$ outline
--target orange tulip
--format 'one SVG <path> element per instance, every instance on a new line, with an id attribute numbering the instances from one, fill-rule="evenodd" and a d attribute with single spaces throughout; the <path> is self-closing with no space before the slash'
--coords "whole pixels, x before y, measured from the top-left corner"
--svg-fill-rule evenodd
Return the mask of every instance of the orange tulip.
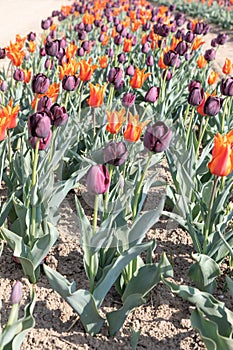
<path id="1" fill-rule="evenodd" d="M 204 42 L 201 38 L 197 37 L 196 37 L 193 42 L 192 49 L 193 50 L 197 50 L 201 45 L 205 44 L 205 40 Z"/>
<path id="2" fill-rule="evenodd" d="M 90 91 L 90 96 L 87 102 L 88 102 L 89 106 L 94 107 L 98 107 L 102 105 L 104 100 L 104 94 L 107 86 L 107 82 L 105 85 L 101 86 L 98 84 L 94 85 L 91 83 L 89 83 Z"/>
<path id="3" fill-rule="evenodd" d="M 219 74 L 217 72 L 213 71 L 212 70 L 208 78 L 208 84 L 211 85 L 215 84 L 219 76 Z"/>
<path id="4" fill-rule="evenodd" d="M 104 69 L 105 68 L 107 68 L 108 64 L 107 56 L 103 56 L 99 58 L 98 58 L 100 66 L 100 67 Z"/>
<path id="5" fill-rule="evenodd" d="M 78 48 L 78 46 L 74 44 L 70 43 L 66 49 L 66 56 L 68 59 L 72 59 L 75 55 Z"/>
<path id="6" fill-rule="evenodd" d="M 126 119 L 125 114 L 125 109 L 123 108 L 119 111 L 112 111 L 112 112 L 108 110 L 107 111 L 106 110 L 108 123 L 106 127 L 106 130 L 112 134 L 115 134 L 119 132 L 122 126 Z"/>
<path id="7" fill-rule="evenodd" d="M 206 66 L 207 62 L 204 57 L 203 55 L 200 55 L 197 60 L 197 64 L 200 69 L 204 68 Z"/>
<path id="8" fill-rule="evenodd" d="M 56 101 L 58 97 L 60 88 L 60 84 L 58 83 L 54 83 L 50 85 L 46 93 L 44 94 L 35 94 L 35 96 L 31 104 L 31 105 L 34 110 L 36 105 L 36 100 L 39 98 L 43 98 L 41 97 L 46 96 L 50 98 L 52 98 L 51 99 L 53 103 L 56 102 Z"/>
<path id="9" fill-rule="evenodd" d="M 137 142 L 140 137 L 141 133 L 143 129 L 149 122 L 150 121 L 140 122 L 139 120 L 139 116 L 137 115 L 133 116 L 129 111 L 129 119 L 127 127 L 125 132 L 124 133 L 124 137 L 126 141 L 133 142 Z"/>
<path id="10" fill-rule="evenodd" d="M 77 72 L 79 66 L 79 62 L 78 62 L 74 59 L 69 59 L 68 63 L 62 63 L 62 67 L 61 65 L 59 69 L 60 69 L 59 76 L 60 80 L 62 80 L 63 79 L 65 75 L 75 75 Z"/>
<path id="11" fill-rule="evenodd" d="M 101 44 L 103 45 L 101 46 L 106 46 L 108 44 L 110 37 L 109 35 L 108 37 L 104 31 L 104 38 Z"/>
<path id="12" fill-rule="evenodd" d="M 134 40 L 125 38 L 123 47 L 123 51 L 126 52 L 131 52 L 132 48 L 132 41 Z"/>
<path id="13" fill-rule="evenodd" d="M 229 73 L 230 75 L 233 65 L 230 59 L 228 57 L 227 59 L 226 57 L 225 62 L 223 66 L 222 71 L 223 73 L 228 75 Z"/>
<path id="14" fill-rule="evenodd" d="M 31 79 L 31 70 L 29 70 L 23 69 L 24 75 L 25 75 L 24 82 L 25 83 L 29 83 Z"/>
<path id="15" fill-rule="evenodd" d="M 36 48 L 36 42 L 34 41 L 29 41 L 28 44 L 28 51 L 31 53 L 35 52 Z"/>
<path id="16" fill-rule="evenodd" d="M 87 12 L 85 12 L 85 14 L 83 16 L 82 22 L 85 24 L 93 24 L 96 18 L 95 16 Z"/>
<path id="17" fill-rule="evenodd" d="M 11 129 L 16 127 L 17 125 L 17 116 L 19 112 L 20 108 L 19 104 L 14 107 L 13 106 L 13 99 L 11 99 L 8 104 L 8 105 L 2 108 L 0 112 L 1 112 L 1 118 L 5 119 L 5 124 L 7 129 Z"/>
<path id="18" fill-rule="evenodd" d="M 1 109 L 0 111 L 0 141 L 4 140 L 6 138 L 7 134 L 6 135 L 7 125 L 7 119 L 3 114 Z"/>
<path id="19" fill-rule="evenodd" d="M 214 147 L 212 153 L 212 159 L 209 163 L 208 166 L 210 170 L 211 173 L 218 176 L 226 176 L 230 174 L 233 170 L 233 147 L 232 149 L 233 143 L 233 130 L 226 135 L 222 136 L 222 135 L 218 133 L 215 135 L 214 142 Z"/>
<path id="20" fill-rule="evenodd" d="M 98 66 L 99 65 L 92 65 L 91 67 L 90 63 L 85 60 L 83 60 L 79 62 L 80 70 L 80 79 L 85 82 L 86 81 L 90 80 L 93 73 Z"/>
<path id="21" fill-rule="evenodd" d="M 143 73 L 145 72 L 145 68 L 142 70 L 140 70 L 137 66 L 134 73 L 134 76 L 130 79 L 130 84 L 132 88 L 141 88 L 146 79 L 152 74 L 150 73 Z"/>
<path id="22" fill-rule="evenodd" d="M 162 54 L 159 59 L 158 64 L 158 66 L 162 69 L 168 68 L 167 67 L 164 63 L 164 62 L 163 58 L 164 54 Z"/>

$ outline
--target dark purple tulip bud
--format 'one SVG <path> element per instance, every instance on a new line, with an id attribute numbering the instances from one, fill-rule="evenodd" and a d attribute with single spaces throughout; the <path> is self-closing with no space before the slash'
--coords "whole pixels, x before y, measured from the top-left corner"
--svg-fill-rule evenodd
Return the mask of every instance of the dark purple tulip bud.
<path id="1" fill-rule="evenodd" d="M 192 21 L 188 21 L 187 24 L 187 28 L 188 30 L 192 30 Z"/>
<path id="2" fill-rule="evenodd" d="M 81 46 L 84 50 L 85 51 L 89 51 L 91 47 L 91 46 L 89 41 L 85 41 L 81 43 L 83 44 Z"/>
<path id="3" fill-rule="evenodd" d="M 185 18 L 183 13 L 177 13 L 175 16 L 175 20 L 178 27 L 181 27 L 185 22 Z"/>
<path id="4" fill-rule="evenodd" d="M 200 22 L 196 23 L 196 24 L 194 28 L 194 34 L 201 35 L 199 34 L 203 34 L 204 28 L 204 24 L 203 22 Z"/>
<path id="5" fill-rule="evenodd" d="M 119 67 L 113 67 L 115 68 L 111 68 L 108 75 L 108 79 L 109 83 L 116 85 L 114 84 L 118 84 L 122 81 L 123 75 L 123 70 Z"/>
<path id="6" fill-rule="evenodd" d="M 107 18 L 107 22 L 110 23 L 114 22 L 113 21 L 113 16 L 108 16 Z"/>
<path id="7" fill-rule="evenodd" d="M 218 114 L 221 108 L 223 103 L 223 99 L 218 97 L 213 96 L 209 96 L 205 102 L 204 107 L 204 112 L 205 114 L 210 116 L 214 116 Z"/>
<path id="8" fill-rule="evenodd" d="M 217 38 L 215 38 L 211 40 L 211 45 L 213 48 L 218 47 Z"/>
<path id="9" fill-rule="evenodd" d="M 166 76 L 166 81 L 170 81 L 172 78 L 172 72 L 169 70 L 163 70 L 162 73 L 162 77 L 164 80 Z"/>
<path id="10" fill-rule="evenodd" d="M 126 69 L 126 75 L 131 76 L 133 76 L 135 72 L 134 66 L 133 65 L 129 65 Z"/>
<path id="11" fill-rule="evenodd" d="M 47 20 L 42 20 L 41 23 L 41 27 L 43 30 L 47 30 L 52 24 L 52 20 L 49 18 L 45 19 Z"/>
<path id="12" fill-rule="evenodd" d="M 0 91 L 5 92 L 7 90 L 8 86 L 7 82 L 5 81 L 1 81 L 0 84 Z"/>
<path id="13" fill-rule="evenodd" d="M 48 113 L 48 111 L 43 110 L 45 111 L 40 111 L 35 113 L 28 118 L 28 127 L 30 135 L 34 137 L 43 138 L 47 138 L 49 134 L 51 125 L 51 122 L 50 113 Z"/>
<path id="14" fill-rule="evenodd" d="M 116 83 L 114 86 L 114 87 L 116 90 L 120 90 L 124 85 L 124 80 L 120 80 L 122 81 Z"/>
<path id="15" fill-rule="evenodd" d="M 102 33 L 103 32 L 107 32 L 108 28 L 106 25 L 102 25 L 101 28 Z"/>
<path id="16" fill-rule="evenodd" d="M 32 32 L 30 32 L 27 36 L 27 40 L 30 41 L 35 41 L 36 37 L 36 33 Z"/>
<path id="17" fill-rule="evenodd" d="M 101 27 L 102 23 L 102 21 L 100 20 L 96 20 L 95 19 L 94 24 L 97 28 Z"/>
<path id="18" fill-rule="evenodd" d="M 0 59 L 4 59 L 6 57 L 6 53 L 5 48 L 0 48 Z"/>
<path id="19" fill-rule="evenodd" d="M 188 44 L 184 41 L 182 41 L 178 43 L 175 49 L 175 53 L 176 52 L 181 56 L 182 56 L 187 52 L 189 48 Z"/>
<path id="20" fill-rule="evenodd" d="M 60 45 L 58 46 L 62 49 L 65 49 L 67 45 L 67 42 L 66 37 L 63 37 L 63 38 L 59 40 Z"/>
<path id="21" fill-rule="evenodd" d="M 154 125 L 150 126 L 147 127 L 144 137 L 144 147 L 145 147 L 150 151 L 156 153 L 162 152 L 168 148 L 172 137 L 172 133 L 171 129 L 167 127 L 165 123 L 161 121 L 157 121 Z"/>
<path id="22" fill-rule="evenodd" d="M 221 93 L 226 96 L 233 96 L 233 77 L 229 77 L 231 78 L 227 78 L 226 80 L 222 80 L 221 82 L 220 89 Z"/>
<path id="23" fill-rule="evenodd" d="M 132 93 L 128 92 L 130 93 L 125 93 L 122 99 L 122 103 L 124 107 L 129 108 L 134 104 L 136 99 L 136 95 Z"/>
<path id="24" fill-rule="evenodd" d="M 123 28 L 122 32 L 121 33 L 122 38 L 123 37 L 127 37 L 128 32 L 126 28 Z"/>
<path id="25" fill-rule="evenodd" d="M 60 106 L 59 104 L 55 103 L 50 109 L 51 114 L 52 112 L 51 120 L 51 124 L 58 127 L 58 126 L 62 126 L 65 125 L 68 119 L 68 115 L 64 106 Z"/>
<path id="26" fill-rule="evenodd" d="M 52 57 L 55 57 L 56 56 L 58 52 L 60 47 L 60 43 L 59 40 L 56 40 L 52 41 L 47 41 L 45 45 L 45 48 L 46 54 Z"/>
<path id="27" fill-rule="evenodd" d="M 12 304 L 19 304 L 21 302 L 22 298 L 22 285 L 20 281 L 16 281 L 16 282 L 13 287 L 12 290 L 10 300 Z"/>
<path id="28" fill-rule="evenodd" d="M 146 32 L 146 31 L 150 30 L 151 26 L 150 22 L 148 20 L 146 23 L 142 25 L 142 30 Z"/>
<path id="29" fill-rule="evenodd" d="M 121 165 L 126 161 L 128 154 L 127 148 L 124 142 L 118 142 L 110 141 L 106 146 L 104 149 L 103 154 L 104 152 L 104 162 L 115 166 L 119 166 Z"/>
<path id="30" fill-rule="evenodd" d="M 52 17 L 56 17 L 59 16 L 60 12 L 61 11 L 55 10 L 53 10 L 52 13 Z"/>
<path id="31" fill-rule="evenodd" d="M 192 81 L 191 81 L 188 87 L 189 93 L 193 88 L 197 88 L 201 89 L 202 88 L 201 83 L 200 81 L 196 80 Z"/>
<path id="32" fill-rule="evenodd" d="M 77 51 L 77 56 L 82 57 L 84 56 L 85 52 L 83 48 L 81 47 L 82 48 L 78 48 Z"/>
<path id="33" fill-rule="evenodd" d="M 30 137 L 29 140 L 31 146 L 34 150 L 36 147 L 37 141 L 39 138 L 39 148 L 40 152 L 42 150 L 46 150 L 48 147 L 50 143 L 52 136 L 52 132 L 50 129 L 48 136 L 45 138 L 40 138 L 33 136 Z"/>
<path id="34" fill-rule="evenodd" d="M 118 32 L 120 34 L 122 31 L 124 27 L 123 26 L 120 22 L 116 27 L 117 34 Z"/>
<path id="35" fill-rule="evenodd" d="M 118 62 L 121 63 L 125 63 L 127 61 L 126 56 L 124 53 L 120 53 L 118 56 Z"/>
<path id="36" fill-rule="evenodd" d="M 108 189 L 110 183 L 109 174 L 109 173 L 106 166 L 104 165 L 93 165 L 89 170 L 87 174 L 87 181 L 86 179 L 87 190 L 91 193 L 95 195 L 100 194 L 104 194 Z"/>
<path id="37" fill-rule="evenodd" d="M 45 47 L 41 47 L 40 50 L 40 56 L 42 57 L 46 56 L 46 54 Z"/>
<path id="38" fill-rule="evenodd" d="M 203 35 L 209 34 L 208 33 L 210 29 L 210 28 L 209 24 L 204 24 L 203 34 L 202 32 Z"/>
<path id="39" fill-rule="evenodd" d="M 62 86 L 64 90 L 68 91 L 72 91 L 76 90 L 77 86 L 79 85 L 80 79 L 76 76 L 75 75 L 69 76 L 65 75 L 62 81 Z"/>
<path id="40" fill-rule="evenodd" d="M 120 21 L 118 17 L 114 17 L 113 20 L 114 25 L 117 26 L 120 22 Z"/>
<path id="41" fill-rule="evenodd" d="M 85 40 L 87 34 L 86 31 L 81 31 L 79 32 L 78 33 L 78 39 L 82 41 Z"/>
<path id="42" fill-rule="evenodd" d="M 45 95 L 46 96 L 44 96 L 41 98 L 40 99 L 38 102 L 37 109 L 37 111 L 49 110 L 52 105 L 52 101 L 50 97 L 49 99 L 49 97 Z"/>
<path id="43" fill-rule="evenodd" d="M 174 51 L 173 50 L 169 50 L 168 52 L 164 54 L 164 64 L 171 67 L 179 67 L 180 63 L 179 55 Z"/>
<path id="44" fill-rule="evenodd" d="M 98 40 L 99 42 L 103 42 L 105 38 L 105 35 L 103 33 L 99 36 Z"/>
<path id="45" fill-rule="evenodd" d="M 189 43 L 192 43 L 194 40 L 195 36 L 193 32 L 192 31 L 188 31 L 184 37 L 184 40 Z"/>
<path id="46" fill-rule="evenodd" d="M 191 54 L 190 53 L 186 53 L 185 56 L 184 56 L 186 61 L 189 61 L 191 57 Z"/>
<path id="47" fill-rule="evenodd" d="M 54 66 L 54 60 L 52 59 L 47 58 L 44 65 L 45 67 L 45 69 L 50 70 L 48 69 L 52 70 Z"/>
<path id="48" fill-rule="evenodd" d="M 85 31 L 88 33 L 92 31 L 93 29 L 93 28 L 92 24 L 86 24 L 85 27 Z"/>
<path id="49" fill-rule="evenodd" d="M 116 35 L 114 38 L 114 43 L 117 45 L 121 45 L 123 41 L 123 37 L 120 35 Z"/>
<path id="50" fill-rule="evenodd" d="M 19 68 L 17 68 L 14 72 L 13 76 L 14 80 L 19 81 L 23 81 L 25 77 L 25 74 L 23 70 Z"/>
<path id="51" fill-rule="evenodd" d="M 153 66 L 154 64 L 154 59 L 152 55 L 148 55 L 150 56 L 147 56 L 146 61 L 146 65 L 149 66 Z"/>
<path id="52" fill-rule="evenodd" d="M 162 25 L 164 22 L 164 18 L 163 17 L 159 17 L 157 21 L 158 23 L 158 24 Z"/>
<path id="53" fill-rule="evenodd" d="M 166 24 L 161 24 L 163 25 L 159 26 L 158 31 L 158 35 L 162 36 L 163 37 L 167 37 L 169 35 L 170 31 L 170 27 Z"/>
<path id="54" fill-rule="evenodd" d="M 39 73 L 34 76 L 33 75 L 32 82 L 32 89 L 33 93 L 42 94 L 46 93 L 48 89 L 50 82 L 48 78 L 43 73 Z"/>
<path id="55" fill-rule="evenodd" d="M 144 98 L 145 102 L 148 102 L 152 103 L 156 102 L 159 96 L 160 89 L 158 88 L 160 87 L 151 87 L 147 92 Z"/>
<path id="56" fill-rule="evenodd" d="M 176 39 L 180 39 L 183 40 L 185 35 L 184 32 L 184 28 L 180 29 L 178 29 L 175 35 Z"/>
<path id="57" fill-rule="evenodd" d="M 216 39 L 219 46 L 220 45 L 224 45 L 228 40 L 228 35 L 226 34 L 219 33 Z"/>
<path id="58" fill-rule="evenodd" d="M 50 31 L 50 32 L 47 36 L 46 40 L 49 42 L 54 41 L 52 40 L 56 39 L 56 32 L 54 31 Z"/>
<path id="59" fill-rule="evenodd" d="M 213 49 L 209 49 L 205 51 L 204 57 L 207 62 L 209 62 L 215 59 L 216 51 L 212 48 Z"/>
<path id="60" fill-rule="evenodd" d="M 150 48 L 150 46 L 148 42 L 146 42 L 146 43 L 142 45 L 142 51 L 141 49 L 142 53 L 144 53 L 145 54 L 149 52 Z"/>
<path id="61" fill-rule="evenodd" d="M 176 10 L 176 6 L 177 5 L 173 4 L 169 6 L 169 10 L 172 12 Z"/>
<path id="62" fill-rule="evenodd" d="M 83 31 L 85 28 L 85 26 L 83 22 L 82 22 L 78 25 L 78 29 L 81 31 Z"/>
<path id="63" fill-rule="evenodd" d="M 132 37 L 132 45 L 135 46 L 136 46 L 137 42 L 137 38 L 136 35 Z"/>
<path id="64" fill-rule="evenodd" d="M 171 27 L 170 25 L 170 29 L 171 33 L 175 33 L 177 29 L 177 26 L 175 21 L 172 25 Z"/>
<path id="65" fill-rule="evenodd" d="M 195 87 L 190 90 L 188 98 L 188 103 L 193 106 L 199 106 L 201 103 L 204 97 L 204 89 L 199 87 Z"/>

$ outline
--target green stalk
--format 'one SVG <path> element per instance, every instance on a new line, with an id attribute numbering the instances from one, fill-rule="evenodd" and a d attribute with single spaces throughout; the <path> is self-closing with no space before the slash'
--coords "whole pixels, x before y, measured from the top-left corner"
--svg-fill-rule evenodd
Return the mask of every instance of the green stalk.
<path id="1" fill-rule="evenodd" d="M 111 84 L 109 93 L 107 103 L 108 108 L 111 109 L 112 105 L 112 102 L 114 94 L 114 86 Z"/>
<path id="2" fill-rule="evenodd" d="M 40 140 L 38 137 L 36 144 L 35 150 L 34 151 L 33 164 L 32 175 L 31 184 L 31 188 L 32 190 L 34 186 L 35 188 L 36 183 L 37 167 L 39 156 L 39 146 Z M 31 247 L 35 236 L 36 226 L 36 206 L 34 205 L 32 206 L 31 217 L 31 222 L 30 237 L 30 241 Z"/>
<path id="3" fill-rule="evenodd" d="M 67 111 L 67 107 L 69 98 L 69 91 L 66 91 L 65 95 L 64 106 Z"/>
<path id="4" fill-rule="evenodd" d="M 8 160 L 9 164 L 10 174 L 11 176 L 12 170 L 12 154 L 11 139 L 10 131 L 8 128 L 7 133 L 7 137 L 8 153 Z"/>
<path id="5" fill-rule="evenodd" d="M 213 185 L 211 193 L 210 200 L 209 204 L 207 217 L 205 227 L 204 236 L 203 249 L 203 253 L 206 254 L 207 243 L 208 237 L 212 227 L 212 223 L 210 222 L 211 216 L 211 212 L 213 205 L 215 197 L 217 186 L 218 181 L 218 177 L 216 176 L 214 179 Z"/>
<path id="6" fill-rule="evenodd" d="M 187 132 L 186 137 L 186 148 L 188 147 L 189 139 L 192 126 L 194 114 L 195 110 L 193 106 L 192 108 L 191 114 L 190 118 Z"/>
<path id="7" fill-rule="evenodd" d="M 221 132 L 224 133 L 225 118 L 226 118 L 228 103 L 229 98 L 227 97 L 226 97 L 224 105 L 223 116 L 222 114 L 221 128 Z"/>
<path id="8" fill-rule="evenodd" d="M 17 304 L 13 304 L 11 310 L 6 327 L 5 329 L 9 327 L 17 321 L 18 317 L 19 309 L 20 305 L 19 303 Z"/>
<path id="9" fill-rule="evenodd" d="M 203 137 L 207 127 L 208 125 L 209 119 L 206 115 L 206 119 L 204 125 L 203 124 L 203 123 L 201 125 L 199 138 L 197 148 L 195 153 L 196 159 L 197 160 L 199 155 L 199 151 Z M 201 120 L 203 121 L 203 119 Z"/>
<path id="10" fill-rule="evenodd" d="M 79 102 L 78 117 L 78 122 L 80 122 L 81 116 L 81 105 L 82 101 L 83 85 L 83 81 L 81 81 L 78 88 L 77 93 L 77 95 L 80 94 L 79 98 Z"/>
<path id="11" fill-rule="evenodd" d="M 111 163 L 109 166 L 109 186 L 105 194 L 104 201 L 104 219 L 105 221 L 108 215 L 107 211 L 108 207 L 109 193 L 110 186 L 111 182 L 112 175 L 113 173 L 113 169 L 114 167 Z"/>
<path id="12" fill-rule="evenodd" d="M 98 212 L 98 206 L 99 198 L 98 193 L 95 197 L 94 210 L 93 223 L 92 238 L 96 233 L 97 226 Z M 93 256 L 90 252 L 89 272 L 90 284 L 90 292 L 93 293 L 94 289 L 94 285 L 95 275 L 93 271 L 93 267 L 94 259 L 93 261 Z"/>
<path id="13" fill-rule="evenodd" d="M 184 126 L 186 123 L 189 112 L 190 108 L 190 104 L 188 104 L 185 112 L 184 121 Z"/>

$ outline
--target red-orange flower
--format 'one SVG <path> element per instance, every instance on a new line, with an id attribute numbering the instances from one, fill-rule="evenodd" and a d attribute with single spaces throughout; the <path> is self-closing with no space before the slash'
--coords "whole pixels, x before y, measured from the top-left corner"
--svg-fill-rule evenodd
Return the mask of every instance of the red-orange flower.
<path id="1" fill-rule="evenodd" d="M 197 112 L 203 116 L 207 116 L 206 115 L 204 112 L 204 105 L 207 99 L 210 95 L 210 94 L 205 92 L 204 95 L 204 97 L 201 103 L 197 108 Z"/>
<path id="2" fill-rule="evenodd" d="M 211 85 L 215 84 L 219 76 L 219 74 L 215 71 L 211 71 L 208 78 L 208 84 Z"/>
<path id="3" fill-rule="evenodd" d="M 123 47 L 123 51 L 126 52 L 131 52 L 132 48 L 133 41 L 134 40 L 130 39 L 125 38 Z"/>
<path id="4" fill-rule="evenodd" d="M 72 59 L 75 55 L 78 48 L 78 46 L 74 44 L 70 43 L 66 49 L 66 56 L 68 59 Z"/>
<path id="5" fill-rule="evenodd" d="M 23 69 L 24 75 L 25 75 L 24 82 L 25 83 L 29 83 L 31 79 L 31 70 L 29 70 Z"/>
<path id="6" fill-rule="evenodd" d="M 193 42 L 192 49 L 193 50 L 197 50 L 201 45 L 205 44 L 205 41 L 201 40 L 203 39 L 199 37 L 196 37 Z"/>
<path id="7" fill-rule="evenodd" d="M 218 176 L 226 176 L 230 174 L 233 170 L 233 130 L 232 130 L 226 135 L 222 135 L 218 133 L 215 135 L 214 142 L 214 147 L 212 153 L 212 159 L 209 163 L 208 166 L 210 170 L 211 173 Z"/>
<path id="8" fill-rule="evenodd" d="M 107 68 L 108 64 L 107 56 L 103 56 L 99 58 L 98 58 L 100 66 L 100 67 L 104 69 L 105 68 Z"/>
<path id="9" fill-rule="evenodd" d="M 83 60 L 79 62 L 80 70 L 80 79 L 85 82 L 86 81 L 90 80 L 93 73 L 98 66 L 99 65 L 92 65 L 91 67 L 91 64 L 85 60 Z"/>
<path id="10" fill-rule="evenodd" d="M 108 110 L 106 111 L 107 115 L 108 125 L 107 123 L 106 130 L 109 132 L 113 134 L 115 134 L 119 132 L 122 126 L 126 119 L 125 114 L 125 109 L 123 108 L 119 111 L 110 111 Z"/>
<path id="11" fill-rule="evenodd" d="M 137 66 L 134 73 L 134 74 L 130 81 L 130 84 L 132 88 L 141 88 L 146 79 L 152 74 L 150 73 L 144 73 L 146 69 L 140 70 Z"/>
<path id="12" fill-rule="evenodd" d="M 98 84 L 94 85 L 91 83 L 89 83 L 90 91 L 90 96 L 87 102 L 88 102 L 89 106 L 94 107 L 98 107 L 102 105 L 104 100 L 104 95 L 107 85 L 108 84 L 101 86 Z"/>
<path id="13" fill-rule="evenodd" d="M 11 99 L 8 104 L 7 106 L 3 107 L 0 111 L 0 115 L 2 123 L 2 126 L 5 122 L 5 128 L 7 129 L 11 129 L 16 127 L 17 125 L 17 116 L 19 112 L 21 106 L 17 105 L 13 107 L 13 99 Z M 4 130 L 4 127 L 3 128 Z"/>
<path id="14" fill-rule="evenodd" d="M 28 51 L 31 53 L 35 52 L 36 48 L 36 42 L 34 41 L 29 41 L 28 44 Z"/>
<path id="15" fill-rule="evenodd" d="M 229 73 L 230 75 L 233 65 L 230 59 L 228 57 L 227 59 L 226 57 L 225 62 L 223 66 L 222 71 L 223 73 L 228 75 Z"/>
<path id="16" fill-rule="evenodd" d="M 139 116 L 137 115 L 133 116 L 129 111 L 129 119 L 127 127 L 125 132 L 124 133 L 124 137 L 126 141 L 133 142 L 137 142 L 140 137 L 141 133 L 143 129 L 149 122 L 150 121 L 140 122 L 139 120 Z"/>
<path id="17" fill-rule="evenodd" d="M 49 87 L 46 93 L 44 94 L 35 94 L 35 96 L 31 104 L 32 108 L 35 109 L 36 104 L 36 100 L 42 98 L 43 96 L 47 96 L 47 97 L 51 98 L 51 99 L 53 103 L 56 102 L 56 101 L 58 97 L 60 88 L 60 84 L 58 83 L 52 83 Z"/>
<path id="18" fill-rule="evenodd" d="M 6 138 L 7 134 L 6 135 L 7 125 L 7 119 L 3 114 L 1 109 L 0 111 L 0 141 L 4 140 Z"/>
<path id="19" fill-rule="evenodd" d="M 70 59 L 67 63 L 63 62 L 59 69 L 60 69 L 59 76 L 60 80 L 62 80 L 63 79 L 65 75 L 75 75 L 77 72 L 79 66 L 79 62 L 78 62 L 74 59 Z"/>
<path id="20" fill-rule="evenodd" d="M 200 55 L 197 60 L 197 63 L 198 67 L 202 69 L 203 68 L 204 68 L 207 63 L 207 62 L 204 57 L 203 55 Z"/>

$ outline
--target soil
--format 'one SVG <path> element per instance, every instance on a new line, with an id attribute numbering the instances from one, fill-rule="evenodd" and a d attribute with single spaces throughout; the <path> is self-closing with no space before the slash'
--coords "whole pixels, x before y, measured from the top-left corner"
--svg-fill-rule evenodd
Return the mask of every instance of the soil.
<path id="1" fill-rule="evenodd" d="M 34 314 L 36 325 L 34 329 L 30 331 L 23 343 L 21 350 L 76 349 L 113 349 L 131 350 L 131 339 L 132 329 L 140 333 L 137 349 L 159 350 L 203 350 L 205 346 L 196 331 L 191 328 L 190 315 L 193 308 L 190 304 L 173 295 L 169 289 L 161 283 L 148 294 L 146 304 L 136 309 L 128 318 L 121 330 L 112 338 L 108 337 L 107 327 L 103 328 L 100 333 L 94 337 L 86 334 L 80 322 L 70 306 L 56 293 L 49 286 L 46 276 L 42 274 L 35 287 L 37 298 Z M 57 270 L 69 280 L 75 280 L 78 288 L 89 288 L 83 267 L 82 254 L 79 242 L 79 230 L 75 211 L 74 198 L 75 192 L 71 191 L 61 206 L 61 218 L 58 225 L 59 239 L 47 257 L 46 262 L 49 266 Z M 162 217 L 156 225 L 148 233 L 148 239 L 156 238 L 157 246 L 153 260 L 158 261 L 162 253 L 165 252 L 174 266 L 174 278 L 177 283 L 191 285 L 192 283 L 187 276 L 188 270 L 192 262 L 191 255 L 193 251 L 191 237 L 175 223 Z M 23 277 L 21 267 L 13 261 L 12 253 L 6 246 L 0 259 L 0 270 L 1 278 L 0 299 L 2 299 L 2 325 L 6 322 L 9 314 L 10 306 L 9 298 L 12 286 L 15 280 L 21 280 L 23 284 L 24 299 L 23 304 L 27 304 L 29 297 L 29 281 Z M 120 298 L 113 288 L 109 293 L 102 309 L 103 313 L 120 307 Z M 232 308 L 232 300 L 228 291 L 223 292 L 224 277 L 218 278 L 218 288 L 215 296 L 225 303 L 228 307 Z M 150 191 L 144 210 L 155 207 L 165 190 L 161 188 Z M 219 49 L 216 61 L 219 70 L 222 66 L 226 57 L 233 58 L 231 37 L 229 46 Z M 160 178 L 168 180 L 170 175 L 164 161 L 158 170 Z M 212 27 L 211 32 L 206 38 L 209 42 L 216 34 L 216 27 Z M 221 267 L 223 273 L 229 268 L 226 261 Z M 86 201 L 86 196 L 83 192 L 81 200 Z M 88 203 L 84 209 L 88 209 Z"/>

